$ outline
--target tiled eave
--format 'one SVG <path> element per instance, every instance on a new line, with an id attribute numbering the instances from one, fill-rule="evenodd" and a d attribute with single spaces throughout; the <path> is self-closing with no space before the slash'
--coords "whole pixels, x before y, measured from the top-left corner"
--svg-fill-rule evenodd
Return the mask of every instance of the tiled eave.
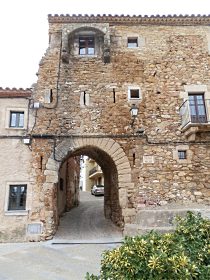
<path id="1" fill-rule="evenodd" d="M 4 89 L 0 87 L 0 98 L 27 98 L 31 97 L 32 93 L 31 89 L 21 89 L 23 88 L 18 89 L 14 88 L 10 89 L 11 88 L 6 88 Z"/>
<path id="2" fill-rule="evenodd" d="M 57 14 L 53 15 L 49 14 L 48 19 L 49 23 L 98 23 L 121 24 L 125 24 L 156 25 L 176 25 L 180 26 L 191 25 L 210 25 L 210 15 L 176 15 L 158 16 L 160 15 L 143 16 L 137 15 L 139 16 L 119 15 L 96 15 L 68 15 L 70 14 L 62 15 L 64 14 L 59 15 Z"/>

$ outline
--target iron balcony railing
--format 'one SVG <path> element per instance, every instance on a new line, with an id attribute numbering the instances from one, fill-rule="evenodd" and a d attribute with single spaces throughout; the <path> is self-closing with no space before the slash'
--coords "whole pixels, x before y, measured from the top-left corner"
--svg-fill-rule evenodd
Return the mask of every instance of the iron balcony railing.
<path id="1" fill-rule="evenodd" d="M 194 124 L 194 125 L 198 124 L 198 125 L 202 124 L 206 124 L 210 123 L 210 118 L 209 114 L 210 110 L 210 99 L 206 99 L 200 104 L 193 104 L 188 100 L 187 100 L 182 104 L 180 108 L 181 124 L 182 128 L 186 127 L 189 124 Z"/>
<path id="2" fill-rule="evenodd" d="M 89 171 L 89 176 L 90 176 L 97 172 L 102 172 L 101 169 L 99 165 L 98 165 L 94 167 Z"/>

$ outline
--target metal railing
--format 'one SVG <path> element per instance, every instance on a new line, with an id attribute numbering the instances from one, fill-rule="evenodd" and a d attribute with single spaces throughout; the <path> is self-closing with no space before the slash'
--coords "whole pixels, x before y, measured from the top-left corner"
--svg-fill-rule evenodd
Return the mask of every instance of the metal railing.
<path id="1" fill-rule="evenodd" d="M 97 172 L 102 172 L 100 166 L 98 165 L 94 167 L 89 171 L 89 176 L 91 176 L 93 174 Z"/>
<path id="2" fill-rule="evenodd" d="M 210 99 L 205 99 L 203 105 L 198 105 L 196 108 L 196 113 L 192 109 L 192 107 L 190 107 L 190 103 L 189 100 L 187 100 L 180 106 L 180 110 L 179 110 L 181 118 L 181 125 L 183 129 L 187 124 L 205 124 L 210 122 L 209 113 L 208 113 L 210 109 Z M 194 110 L 195 108 L 195 107 L 193 107 Z"/>

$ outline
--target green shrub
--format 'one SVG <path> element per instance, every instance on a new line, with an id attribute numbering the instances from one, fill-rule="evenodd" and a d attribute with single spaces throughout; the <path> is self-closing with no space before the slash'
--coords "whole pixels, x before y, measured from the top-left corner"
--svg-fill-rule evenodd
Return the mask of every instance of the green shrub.
<path id="1" fill-rule="evenodd" d="M 206 280 L 210 279 L 210 220 L 202 218 L 200 214 L 195 214 L 191 212 L 188 212 L 185 218 L 178 217 L 176 220 L 176 230 L 172 233 L 160 234 L 153 231 L 145 235 L 133 237 L 126 237 L 122 246 L 110 251 L 105 251 L 102 256 L 100 276 L 86 274 L 86 280 L 174 280 L 186 280 L 191 279 Z"/>

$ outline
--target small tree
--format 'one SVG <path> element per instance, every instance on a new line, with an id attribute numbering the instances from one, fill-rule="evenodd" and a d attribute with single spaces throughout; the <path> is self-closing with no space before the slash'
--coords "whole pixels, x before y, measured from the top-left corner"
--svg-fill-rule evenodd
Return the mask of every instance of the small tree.
<path id="1" fill-rule="evenodd" d="M 88 272 L 85 279 L 90 280 L 173 280 L 186 280 L 191 279 L 206 280 L 210 279 L 210 220 L 202 218 L 200 213 L 196 214 L 191 212 L 188 212 L 185 218 L 179 217 L 176 218 L 176 228 L 174 232 L 170 233 L 162 234 L 152 231 L 149 233 L 141 236 L 131 237 L 126 237 L 122 246 L 112 250 L 105 251 L 102 256 L 100 276 L 90 275 Z"/>

